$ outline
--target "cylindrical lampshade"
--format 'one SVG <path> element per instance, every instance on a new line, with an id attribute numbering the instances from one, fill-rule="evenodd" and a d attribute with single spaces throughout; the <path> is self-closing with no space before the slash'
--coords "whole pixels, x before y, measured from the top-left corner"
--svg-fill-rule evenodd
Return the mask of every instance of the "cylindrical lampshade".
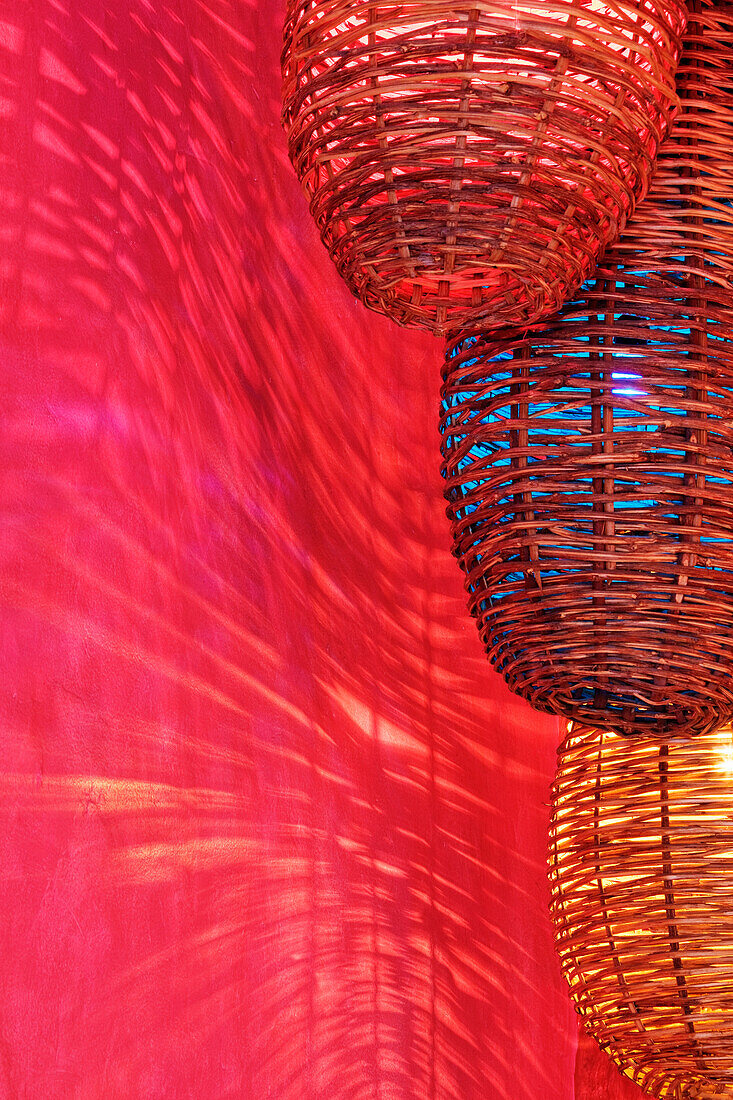
<path id="1" fill-rule="evenodd" d="M 657 736 L 702 732 L 720 725 L 733 706 L 733 5 L 693 0 L 678 84 L 683 108 L 663 149 L 650 197 L 641 205 L 618 246 L 610 250 L 593 280 L 549 325 L 495 337 L 471 329 L 449 347 L 444 375 L 443 438 L 444 471 L 455 552 L 465 572 L 471 607 L 491 660 L 512 688 L 539 709 L 630 733 L 653 731 Z"/>
<path id="2" fill-rule="evenodd" d="M 628 740 L 608 731 L 575 730 L 562 745 L 553 795 L 550 847 L 551 912 L 564 973 L 583 1024 L 615 1062 L 651 1096 L 677 1100 L 733 1094 L 733 731 L 729 726 L 720 732 L 661 743 L 645 736 Z"/>
<path id="3" fill-rule="evenodd" d="M 557 310 L 591 271 L 601 250 L 617 238 L 637 200 L 647 189 L 653 162 L 675 98 L 674 75 L 686 14 L 682 0 L 496 0 L 480 4 L 426 0 L 386 5 L 363 0 L 288 0 L 283 55 L 283 118 L 292 159 L 324 241 L 343 278 L 366 305 L 402 322 L 444 333 L 473 317 L 487 326 L 528 323 Z"/>

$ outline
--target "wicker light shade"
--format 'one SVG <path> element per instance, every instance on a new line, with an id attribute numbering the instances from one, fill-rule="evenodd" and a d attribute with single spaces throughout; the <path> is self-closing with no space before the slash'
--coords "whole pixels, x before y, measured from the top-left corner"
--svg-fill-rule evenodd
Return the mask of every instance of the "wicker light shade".
<path id="1" fill-rule="evenodd" d="M 729 727 L 718 733 L 661 743 L 651 738 L 624 739 L 610 732 L 581 730 L 570 734 L 560 750 L 558 772 L 554 786 L 550 840 L 551 910 L 556 932 L 556 943 L 575 1005 L 587 1029 L 616 1063 L 651 1096 L 677 1099 L 733 1095 L 733 731 Z"/>
<path id="2" fill-rule="evenodd" d="M 343 278 L 366 305 L 402 323 L 422 326 L 439 333 L 481 316 L 485 327 L 531 322 L 558 309 L 591 271 L 601 250 L 617 238 L 636 200 L 647 190 L 652 164 L 674 100 L 674 71 L 686 15 L 682 0 L 492 0 L 481 4 L 427 0 L 384 5 L 363 0 L 288 0 L 283 58 L 284 121 L 292 159 L 324 241 Z"/>
<path id="3" fill-rule="evenodd" d="M 491 659 L 513 689 L 538 708 L 629 733 L 653 730 L 657 736 L 702 732 L 720 725 L 733 708 L 733 6 L 690 0 L 691 16 L 679 80 L 683 109 L 664 148 L 652 192 L 594 278 L 549 326 L 496 339 L 470 330 L 450 347 L 445 370 L 443 433 L 444 470 L 455 551 L 465 572 L 471 607 Z"/>

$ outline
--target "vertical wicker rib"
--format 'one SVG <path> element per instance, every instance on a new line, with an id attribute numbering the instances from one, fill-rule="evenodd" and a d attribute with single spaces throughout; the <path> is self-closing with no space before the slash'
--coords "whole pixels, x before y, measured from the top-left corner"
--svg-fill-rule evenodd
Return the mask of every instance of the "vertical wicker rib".
<path id="1" fill-rule="evenodd" d="M 579 730 L 569 734 L 559 753 L 558 774 L 554 785 L 550 841 L 551 910 L 564 972 L 585 1027 L 621 1068 L 652 1096 L 675 1099 L 733 1095 L 733 730 L 729 727 L 717 733 L 662 742 L 644 736 L 629 740 L 607 731 Z"/>
<path id="2" fill-rule="evenodd" d="M 683 107 L 660 157 L 652 192 L 583 292 L 547 326 L 495 338 L 469 329 L 449 347 L 444 375 L 443 454 L 455 553 L 464 569 L 473 612 L 490 657 L 513 689 L 540 709 L 626 732 L 695 733 L 718 727 L 733 708 L 733 116 L 733 5 L 690 0 L 691 17 L 678 83 Z"/>
<path id="3" fill-rule="evenodd" d="M 558 309 L 591 271 L 601 250 L 618 236 L 637 199 L 647 190 L 652 164 L 674 100 L 674 73 L 686 16 L 683 0 L 495 0 L 479 3 L 415 0 L 395 5 L 356 0 L 288 0 L 283 57 L 284 117 L 291 156 L 324 241 L 342 276 L 365 304 L 403 323 L 424 326 L 440 334 L 473 316 L 487 326 L 529 323 Z"/>

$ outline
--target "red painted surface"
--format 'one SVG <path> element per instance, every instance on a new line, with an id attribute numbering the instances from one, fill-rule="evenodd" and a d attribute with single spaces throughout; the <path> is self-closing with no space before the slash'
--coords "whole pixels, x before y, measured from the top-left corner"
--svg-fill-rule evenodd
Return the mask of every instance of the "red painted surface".
<path id="1" fill-rule="evenodd" d="M 0 577 L 3 675 L 1 742 L 0 1096 L 4 1098 L 179 1098 L 572 1100 L 576 1028 L 551 946 L 544 868 L 547 803 L 558 728 L 511 697 L 483 659 L 451 557 L 438 473 L 437 401 L 440 346 L 366 314 L 343 289 L 320 244 L 285 156 L 278 121 L 280 8 L 225 0 L 109 3 L 98 0 L 5 0 L 0 20 L 0 401 Z"/>
<path id="2" fill-rule="evenodd" d="M 575 1072 L 575 1100 L 642 1100 L 645 1095 L 641 1090 L 619 1071 L 610 1059 L 601 1054 L 594 1040 L 581 1032 L 579 1038 Z"/>

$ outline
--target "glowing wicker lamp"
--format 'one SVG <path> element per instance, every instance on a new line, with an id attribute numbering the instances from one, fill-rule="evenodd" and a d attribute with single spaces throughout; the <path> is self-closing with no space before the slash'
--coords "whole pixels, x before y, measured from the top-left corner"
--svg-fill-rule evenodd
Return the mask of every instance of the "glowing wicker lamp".
<path id="1" fill-rule="evenodd" d="M 291 155 L 323 239 L 343 278 L 366 305 L 397 320 L 442 333 L 469 319 L 481 318 L 485 327 L 529 323 L 558 309 L 592 270 L 601 250 L 618 236 L 637 199 L 647 191 L 652 165 L 674 101 L 674 72 L 686 13 L 682 0 L 493 0 L 481 4 L 427 0 L 384 5 L 361 0 L 288 0 L 283 54 L 284 120 Z"/>
<path id="2" fill-rule="evenodd" d="M 547 326 L 495 338 L 470 329 L 449 347 L 444 376 L 443 453 L 455 553 L 465 571 L 471 606 L 491 660 L 513 689 L 539 709 L 630 733 L 649 731 L 660 737 L 716 729 L 733 708 L 733 5 L 693 0 L 679 80 L 683 109 L 661 154 L 652 192 L 583 292 Z"/>
<path id="3" fill-rule="evenodd" d="M 677 1099 L 733 1095 L 733 732 L 729 726 L 720 732 L 662 743 L 647 737 L 624 739 L 608 731 L 580 730 L 570 733 L 561 748 L 553 796 L 550 848 L 551 911 L 556 933 L 556 944 L 575 1004 L 587 1030 L 622 1069 L 651 1096 Z"/>

